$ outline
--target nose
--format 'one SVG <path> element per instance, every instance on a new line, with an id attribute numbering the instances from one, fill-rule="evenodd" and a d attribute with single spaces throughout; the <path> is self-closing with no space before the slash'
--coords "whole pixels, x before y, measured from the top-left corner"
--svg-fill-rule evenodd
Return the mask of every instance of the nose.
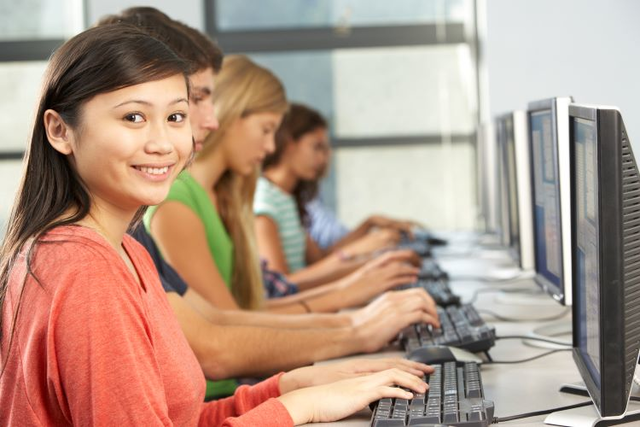
<path id="1" fill-rule="evenodd" d="M 209 102 L 204 113 L 205 113 L 202 118 L 202 122 L 201 126 L 205 129 L 211 131 L 216 131 L 219 127 L 219 122 L 217 117 L 215 113 L 215 109 L 213 103 Z"/>
<path id="2" fill-rule="evenodd" d="M 168 154 L 172 152 L 174 148 L 173 145 L 168 136 L 167 130 L 164 124 L 158 124 L 151 127 L 145 148 L 148 153 L 164 154 Z"/>
<path id="3" fill-rule="evenodd" d="M 275 150 L 275 134 L 270 134 L 266 139 L 264 148 L 267 154 L 272 154 Z"/>

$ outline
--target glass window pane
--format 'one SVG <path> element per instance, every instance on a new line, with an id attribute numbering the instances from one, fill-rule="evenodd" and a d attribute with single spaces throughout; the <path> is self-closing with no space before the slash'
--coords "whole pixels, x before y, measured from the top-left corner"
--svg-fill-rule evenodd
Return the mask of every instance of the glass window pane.
<path id="1" fill-rule="evenodd" d="M 221 31 L 250 30 L 262 30 L 288 28 L 298 28 L 395 25 L 441 22 L 465 22 L 470 7 L 469 0 L 306 0 L 302 1 L 280 0 L 260 0 L 258 8 L 255 0 L 215 0 L 216 8 L 217 27 Z"/>
<path id="2" fill-rule="evenodd" d="M 18 160 L 13 161 L 0 161 L 0 238 L 3 238 L 6 230 L 6 225 L 14 200 L 16 192 L 20 182 L 22 171 L 22 161 Z"/>
<path id="3" fill-rule="evenodd" d="M 290 100 L 305 103 L 322 112 L 331 121 L 333 134 L 341 138 L 354 138 L 451 134 L 467 134 L 473 132 L 476 109 L 476 88 L 470 50 L 466 45 L 447 45 L 418 47 L 361 49 L 347 49 L 331 51 L 297 52 L 250 55 L 255 61 L 272 70 L 284 83 Z"/>
<path id="4" fill-rule="evenodd" d="M 46 39 L 66 39 L 83 30 L 83 0 L 24 0 L 11 2 L 7 1 L 0 2 L 0 40 L 23 40 Z"/>
<path id="5" fill-rule="evenodd" d="M 335 135 L 345 138 L 358 138 L 370 136 L 405 136 L 429 134 L 469 133 L 473 131 L 476 106 L 475 80 L 470 51 L 467 45 L 444 45 L 438 46 L 349 50 L 336 51 L 333 58 L 335 109 Z"/>
<path id="6" fill-rule="evenodd" d="M 0 151 L 19 151 L 24 150 L 31 130 L 32 122 L 37 106 L 40 86 L 47 62 L 12 62 L 10 63 L 0 63 L 0 92 L 2 96 L 0 100 L 0 129 L 3 129 L 3 135 L 0 141 Z"/>
<path id="7" fill-rule="evenodd" d="M 475 224 L 475 203 L 474 148 L 472 143 L 450 143 L 417 145 L 356 148 L 340 148 L 335 150 L 336 183 L 335 188 L 339 218 L 352 228 L 373 213 L 386 214 L 392 217 L 414 219 L 433 229 L 472 229 Z"/>

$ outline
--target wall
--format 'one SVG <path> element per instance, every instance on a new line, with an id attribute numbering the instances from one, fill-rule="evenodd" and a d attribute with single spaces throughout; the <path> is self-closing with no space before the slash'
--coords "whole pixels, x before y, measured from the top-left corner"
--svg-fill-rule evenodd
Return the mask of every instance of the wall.
<path id="1" fill-rule="evenodd" d="M 636 156 L 640 156 L 640 105 L 637 79 L 640 74 L 640 56 L 637 51 L 640 32 L 637 20 L 640 15 L 640 2 L 633 0 L 488 0 L 486 12 L 487 38 L 485 48 L 489 87 L 490 116 L 514 109 L 524 109 L 529 101 L 560 95 L 572 95 L 576 102 L 620 107 Z"/>

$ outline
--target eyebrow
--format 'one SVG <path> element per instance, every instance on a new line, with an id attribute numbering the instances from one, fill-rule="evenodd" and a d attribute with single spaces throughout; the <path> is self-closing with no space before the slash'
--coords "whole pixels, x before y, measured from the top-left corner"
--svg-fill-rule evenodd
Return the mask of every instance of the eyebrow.
<path id="1" fill-rule="evenodd" d="M 147 101 L 143 100 L 134 100 L 136 99 L 132 100 L 125 101 L 115 106 L 114 105 L 114 109 L 129 104 L 139 104 L 147 106 L 153 106 L 153 104 Z M 182 97 L 174 100 L 169 103 L 168 105 L 172 105 L 183 102 L 188 103 L 188 99 Z"/>
<path id="2" fill-rule="evenodd" d="M 212 93 L 211 89 L 205 86 L 193 86 L 192 88 L 192 92 L 197 92 L 201 94 L 209 95 Z"/>

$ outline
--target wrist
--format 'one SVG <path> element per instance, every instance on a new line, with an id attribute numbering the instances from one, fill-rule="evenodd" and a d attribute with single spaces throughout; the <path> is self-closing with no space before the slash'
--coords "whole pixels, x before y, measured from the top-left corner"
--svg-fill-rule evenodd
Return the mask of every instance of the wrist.
<path id="1" fill-rule="evenodd" d="M 306 424 L 312 422 L 313 417 L 312 415 L 313 411 L 310 405 L 313 405 L 313 402 L 308 401 L 304 398 L 303 393 L 298 392 L 294 392 L 288 393 L 277 398 L 286 409 L 293 421 L 294 425 Z"/>

